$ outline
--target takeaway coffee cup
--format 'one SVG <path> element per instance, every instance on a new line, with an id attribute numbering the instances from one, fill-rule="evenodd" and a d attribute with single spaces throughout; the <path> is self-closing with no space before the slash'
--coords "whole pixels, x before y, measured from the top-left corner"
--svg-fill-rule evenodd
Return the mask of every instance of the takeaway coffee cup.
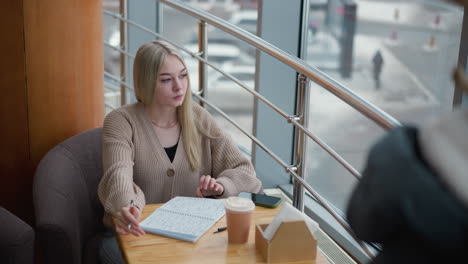
<path id="1" fill-rule="evenodd" d="M 249 237 L 250 227 L 252 220 L 252 216 L 255 206 L 251 199 L 240 197 L 230 197 L 225 200 L 225 205 L 227 224 L 228 235 L 228 239 L 229 243 L 241 244 L 247 242 Z"/>

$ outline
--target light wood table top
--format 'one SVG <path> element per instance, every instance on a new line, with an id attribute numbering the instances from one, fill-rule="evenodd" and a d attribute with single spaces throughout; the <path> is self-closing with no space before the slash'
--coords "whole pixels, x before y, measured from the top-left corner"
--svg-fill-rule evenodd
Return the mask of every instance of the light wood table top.
<path id="1" fill-rule="evenodd" d="M 131 235 L 116 235 L 125 260 L 130 264 L 151 263 L 265 263 L 265 261 L 260 253 L 255 249 L 255 224 L 252 223 L 248 243 L 239 245 L 233 244 L 228 244 L 227 231 L 216 233 L 212 233 L 220 227 L 226 226 L 226 219 L 224 215 L 220 220 L 195 243 L 187 242 L 160 236 L 147 233 L 144 236 L 138 237 Z M 254 223 L 270 223 L 278 212 L 280 208 L 270 209 L 257 206 L 254 212 Z M 142 213 L 142 220 L 148 216 L 163 204 L 156 204 L 152 205 L 146 205 Z M 325 258 L 318 249 L 316 264 L 330 264 Z M 304 262 L 293 262 L 296 263 L 306 263 Z"/>

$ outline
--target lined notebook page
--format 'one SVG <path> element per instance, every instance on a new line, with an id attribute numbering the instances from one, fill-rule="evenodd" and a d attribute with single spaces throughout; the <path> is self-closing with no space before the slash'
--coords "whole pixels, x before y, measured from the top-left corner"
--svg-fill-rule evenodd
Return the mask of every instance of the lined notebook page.
<path id="1" fill-rule="evenodd" d="M 216 221 L 225 214 L 224 204 L 223 200 L 212 199 L 206 198 L 184 197 L 179 196 L 172 199 L 159 208 L 164 210 L 183 213 L 188 214 L 186 215 L 196 216 L 213 219 Z"/>
<path id="2" fill-rule="evenodd" d="M 225 214 L 224 205 L 225 201 L 205 198 L 181 197 L 175 197 L 156 210 L 139 225 L 147 232 L 182 240 L 191 242 L 195 242 Z"/>

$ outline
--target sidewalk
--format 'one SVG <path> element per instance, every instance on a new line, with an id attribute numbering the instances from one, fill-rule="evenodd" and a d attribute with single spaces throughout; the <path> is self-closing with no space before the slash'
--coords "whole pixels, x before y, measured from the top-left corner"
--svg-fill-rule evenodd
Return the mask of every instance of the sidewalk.
<path id="1" fill-rule="evenodd" d="M 427 78 L 427 73 L 420 68 L 427 66 L 408 63 L 408 59 L 418 61 L 418 56 L 423 56 L 429 52 L 422 47 L 416 51 L 412 50 L 409 54 L 407 45 L 398 45 L 400 40 L 390 40 L 390 34 L 386 37 L 378 29 L 391 32 L 393 28 L 411 27 L 416 28 L 420 35 L 416 36 L 411 40 L 405 39 L 405 41 L 414 41 L 414 47 L 423 39 L 422 34 L 436 28 L 441 31 L 449 31 L 460 22 L 460 15 L 463 11 L 457 8 L 434 2 L 406 2 L 400 1 L 390 2 L 363 0 L 357 1 L 358 22 L 353 45 L 353 65 L 352 78 L 345 79 L 340 76 L 339 71 L 340 47 L 337 39 L 326 32 L 320 31 L 313 37 L 309 37 L 307 61 L 311 65 L 324 72 L 363 98 L 384 109 L 414 106 L 421 107 L 426 105 L 430 107 L 436 106 L 441 102 L 432 93 Z M 377 50 L 381 50 L 384 59 L 384 63 L 381 78 L 382 88 L 376 90 L 372 74 L 372 58 Z M 374 32 L 365 31 L 359 32 L 363 25 L 375 28 Z M 328 109 L 329 102 L 325 100 L 317 103 Z M 440 16 L 439 25 L 434 21 L 436 14 Z M 411 36 L 411 31 L 406 31 L 406 37 Z M 410 65 L 409 69 L 406 65 Z"/>
<path id="2" fill-rule="evenodd" d="M 446 30 L 455 22 L 453 14 L 455 12 L 459 12 L 463 15 L 463 10 L 445 5 L 436 5 L 428 2 L 424 3 L 420 2 L 406 2 L 400 1 L 391 3 L 387 2 L 379 2 L 367 0 L 359 0 L 357 3 L 357 13 L 358 21 L 393 25 L 397 27 L 412 27 L 430 29 L 436 28 L 442 30 Z"/>
<path id="3" fill-rule="evenodd" d="M 397 106 L 411 104 L 434 104 L 438 102 L 429 91 L 411 71 L 411 69 L 407 68 L 390 50 L 386 48 L 384 41 L 378 38 L 362 35 L 356 35 L 354 41 L 354 49 L 353 53 L 354 57 L 353 79 L 346 79 L 336 76 L 343 84 L 372 102 L 378 105 L 392 105 Z M 372 74 L 372 58 L 377 50 L 380 50 L 384 59 L 384 63 L 381 75 L 381 87 L 376 89 Z"/>
<path id="4" fill-rule="evenodd" d="M 338 48 L 333 44 L 314 44 L 314 48 L 309 48 L 309 52 L 313 52 L 312 57 L 308 60 L 311 65 L 316 67 L 363 98 L 380 107 L 401 107 L 409 104 L 413 105 L 428 104 L 437 104 L 437 101 L 412 72 L 394 56 L 392 52 L 387 49 L 383 40 L 379 38 L 362 35 L 356 35 L 354 40 L 353 59 L 354 63 L 353 67 L 352 78 L 342 78 L 339 73 L 338 54 Z M 372 74 L 372 58 L 374 54 L 379 48 L 384 58 L 383 69 L 381 75 L 381 89 L 376 89 Z M 314 60 L 316 54 L 331 54 L 331 50 L 334 50 L 335 56 L 328 59 L 328 62 Z M 326 108 L 338 109 L 330 106 L 335 104 L 327 100 L 320 100 L 319 104 Z M 330 38 L 321 38 L 328 43 Z"/>
<path id="5" fill-rule="evenodd" d="M 354 37 L 353 54 L 353 65 L 352 78 L 341 78 L 338 68 L 332 69 L 322 69 L 322 71 L 365 100 L 376 106 L 403 123 L 420 124 L 432 115 L 439 104 L 418 79 L 388 48 L 385 43 L 385 39 L 358 34 Z M 384 135 L 385 131 L 354 109 L 320 86 L 312 82 L 310 88 L 311 92 L 310 103 L 309 130 L 331 147 L 355 168 L 360 171 L 364 166 L 369 150 L 376 141 Z M 355 179 L 316 144 L 309 140 L 305 164 L 307 173 L 306 181 L 314 183 L 321 192 L 334 195 L 326 196 L 340 209 L 346 208 L 346 202 L 350 194 L 351 186 L 355 183 Z M 372 57 L 379 48 L 384 59 L 381 77 L 381 89 L 376 89 L 372 74 Z"/>

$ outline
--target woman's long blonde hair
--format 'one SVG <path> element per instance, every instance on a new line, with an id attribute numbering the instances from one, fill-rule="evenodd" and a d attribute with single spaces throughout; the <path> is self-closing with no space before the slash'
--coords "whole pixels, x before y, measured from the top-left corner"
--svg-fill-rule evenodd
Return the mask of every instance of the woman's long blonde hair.
<path id="1" fill-rule="evenodd" d="M 167 42 L 158 40 L 146 43 L 141 46 L 137 52 L 134 60 L 133 75 L 135 94 L 138 101 L 146 105 L 150 104 L 153 100 L 154 93 L 155 89 L 159 89 L 158 77 L 160 73 L 160 70 L 169 55 L 176 56 L 186 68 L 185 61 L 175 47 Z M 190 82 L 190 77 L 187 70 L 188 78 L 186 93 L 184 100 L 181 106 L 177 107 L 177 115 L 178 121 L 181 126 L 182 139 L 185 151 L 192 170 L 196 170 L 200 168 L 200 150 L 201 134 L 194 121 L 192 113 L 192 104 Z"/>

